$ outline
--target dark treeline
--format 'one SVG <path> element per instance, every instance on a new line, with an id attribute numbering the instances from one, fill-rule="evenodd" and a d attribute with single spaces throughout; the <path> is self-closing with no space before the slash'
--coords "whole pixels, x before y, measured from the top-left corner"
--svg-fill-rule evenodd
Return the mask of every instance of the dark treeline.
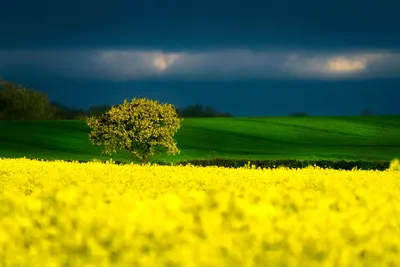
<path id="1" fill-rule="evenodd" d="M 233 115 L 229 113 L 221 113 L 212 107 L 208 106 L 204 106 L 200 104 L 195 104 L 197 105 L 192 105 L 188 106 L 183 109 L 176 108 L 177 112 L 179 116 L 184 118 L 195 117 L 233 117 Z"/>
<path id="2" fill-rule="evenodd" d="M 296 112 L 288 115 L 291 117 L 308 117 L 309 115 L 305 112 Z"/>
<path id="3" fill-rule="evenodd" d="M 0 120 L 64 120 L 83 119 L 89 116 L 99 116 L 109 110 L 112 106 L 107 104 L 98 106 L 92 105 L 88 110 L 71 107 L 67 107 L 61 103 L 49 100 L 46 94 L 37 90 L 25 88 L 21 85 L 12 82 L 4 81 L 0 76 Z M 219 117 L 234 117 L 229 113 L 221 113 L 214 108 L 209 106 L 204 106 L 200 104 L 196 104 L 181 108 L 175 107 L 180 118 Z M 372 116 L 376 114 L 369 108 L 365 108 L 360 114 L 362 116 Z M 296 112 L 288 115 L 292 117 L 306 117 L 310 115 L 305 112 Z"/>
<path id="4" fill-rule="evenodd" d="M 99 116 L 103 114 L 109 110 L 112 106 L 111 105 L 91 106 L 88 110 L 71 108 L 64 105 L 58 102 L 51 102 L 51 105 L 56 108 L 55 119 L 79 119 L 83 118 L 87 116 Z M 226 113 L 220 113 L 215 109 L 209 106 L 204 106 L 199 104 L 188 106 L 182 109 L 175 107 L 179 117 L 183 118 L 206 117 L 233 117 L 233 115 Z"/>
<path id="5" fill-rule="evenodd" d="M 109 105 L 91 106 L 88 110 L 83 109 L 79 109 L 72 107 L 68 107 L 58 102 L 49 100 L 46 94 L 37 90 L 25 88 L 21 85 L 16 84 L 12 82 L 4 81 L 0 76 L 0 120 L 65 120 L 82 119 L 89 116 L 99 116 L 109 110 L 113 106 Z M 233 117 L 230 113 L 221 113 L 212 107 L 208 106 L 204 106 L 200 104 L 188 106 L 182 109 L 176 107 L 178 115 L 183 118 L 198 117 Z"/>

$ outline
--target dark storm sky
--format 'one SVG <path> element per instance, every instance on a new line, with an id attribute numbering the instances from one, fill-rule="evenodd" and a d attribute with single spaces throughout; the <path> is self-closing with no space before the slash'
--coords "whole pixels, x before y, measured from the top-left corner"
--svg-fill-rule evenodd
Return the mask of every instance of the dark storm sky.
<path id="1" fill-rule="evenodd" d="M 92 104 L 117 104 L 128 98 L 143 96 L 168 102 L 181 106 L 197 103 L 210 104 L 220 110 L 239 115 L 284 115 L 298 111 L 304 111 L 314 115 L 357 114 L 367 106 L 381 114 L 400 114 L 400 2 L 393 0 L 372 1 L 368 0 L 304 1 L 290 0 L 268 1 L 187 1 L 135 0 L 92 1 L 43 1 L 14 0 L 0 2 L 0 77 L 47 92 L 50 98 L 71 106 L 86 107 Z"/>

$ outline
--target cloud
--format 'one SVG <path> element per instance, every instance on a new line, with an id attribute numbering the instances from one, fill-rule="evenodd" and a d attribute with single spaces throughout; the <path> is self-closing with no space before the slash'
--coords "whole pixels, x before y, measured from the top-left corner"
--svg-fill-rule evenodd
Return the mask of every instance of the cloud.
<path id="1" fill-rule="evenodd" d="M 365 60 L 355 59 L 350 59 L 340 56 L 336 57 L 329 60 L 326 65 L 326 69 L 331 72 L 347 73 L 352 72 L 363 70 L 366 68 L 366 64 Z"/>
<path id="2" fill-rule="evenodd" d="M 379 78 L 400 77 L 400 69 L 397 68 L 400 66 L 400 54 L 387 52 L 354 52 L 350 53 L 336 53 L 332 54 L 322 53 L 312 55 L 308 54 L 294 54 L 287 56 L 287 59 L 284 64 L 284 69 L 287 73 L 299 78 L 332 79 L 352 79 L 375 78 Z"/>
<path id="3" fill-rule="evenodd" d="M 175 0 L 173 5 L 163 0 L 142 1 L 122 0 L 114 1 L 70 0 L 59 9 L 60 2 L 45 0 L 19 0 L 17 1 L 2 1 L 1 10 L 2 21 L 7 22 L 0 24 L 1 39 L 0 49 L 66 48 L 110 48 L 133 47 L 140 49 L 147 48 L 175 51 L 180 49 L 195 48 L 205 48 L 226 46 L 257 49 L 267 44 L 286 48 L 296 46 L 319 50 L 324 49 L 373 48 L 400 49 L 399 27 L 400 23 L 400 1 L 392 0 L 375 1 L 371 0 L 338 0 L 332 1 L 306 0 L 264 1 L 260 0 L 240 1 L 221 0 L 217 1 L 207 0 L 197 1 Z"/>
<path id="4" fill-rule="evenodd" d="M 123 81 L 154 78 L 161 79 L 221 79 L 225 80 L 240 79 L 355 79 L 391 77 L 400 77 L 400 53 L 385 51 L 320 52 L 300 51 L 279 51 L 275 50 L 255 52 L 249 50 L 241 49 L 239 50 L 203 51 L 191 52 L 172 52 L 137 50 L 105 50 L 83 51 L 0 51 L 0 71 L 26 71 L 39 72 L 73 78 L 96 80 L 114 80 Z"/>
<path id="5" fill-rule="evenodd" d="M 163 71 L 167 69 L 170 66 L 177 60 L 181 57 L 180 56 L 179 54 L 170 54 L 166 55 L 159 53 L 159 55 L 154 56 L 153 63 L 153 64 L 159 71 Z"/>
<path id="6" fill-rule="evenodd" d="M 96 72 L 100 72 L 103 76 L 109 79 L 126 80 L 142 78 L 146 78 L 154 76 L 159 76 L 178 60 L 182 56 L 177 53 L 163 53 L 159 51 L 129 51 L 113 50 L 111 51 L 96 51 L 91 54 L 91 60 L 88 65 L 92 66 L 92 70 L 96 70 Z"/>

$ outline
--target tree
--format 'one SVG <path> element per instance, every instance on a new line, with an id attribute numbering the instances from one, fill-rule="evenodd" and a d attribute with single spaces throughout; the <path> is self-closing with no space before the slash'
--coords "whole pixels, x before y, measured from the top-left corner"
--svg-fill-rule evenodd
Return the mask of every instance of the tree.
<path id="1" fill-rule="evenodd" d="M 210 117 L 232 117 L 234 116 L 228 113 L 221 113 L 219 112 L 214 108 L 210 106 L 204 106 L 201 104 L 196 104 L 194 105 L 190 105 L 181 110 L 179 108 L 177 111 L 180 117 L 189 118 Z"/>
<path id="2" fill-rule="evenodd" d="M 305 112 L 295 112 L 297 113 L 293 113 L 288 116 L 292 117 L 308 117 L 309 115 Z"/>
<path id="3" fill-rule="evenodd" d="M 104 114 L 98 117 L 93 116 L 86 119 L 86 123 L 92 130 L 89 135 L 91 143 L 98 146 L 104 145 L 103 154 L 110 155 L 120 150 L 125 150 L 131 153 L 135 157 L 139 159 L 143 164 L 147 162 L 148 158 L 156 153 L 158 148 L 166 148 L 169 155 L 180 153 L 173 138 L 180 127 L 181 120 L 172 104 L 161 104 L 156 101 L 144 98 L 140 99 L 133 98 L 130 102 L 124 99 L 124 103 L 118 106 L 114 106 Z"/>
<path id="4" fill-rule="evenodd" d="M 47 95 L 39 91 L 31 89 L 27 89 L 17 84 L 10 82 L 3 81 L 0 77 L 0 119 L 15 120 L 44 120 L 51 119 L 53 115 L 53 108 L 49 101 Z"/>
<path id="5" fill-rule="evenodd" d="M 82 108 L 78 109 L 74 107 L 68 107 L 58 102 L 55 101 L 51 102 L 51 103 L 53 110 L 54 119 L 71 120 L 77 119 L 82 120 L 88 116 L 88 111 L 87 111 L 83 109 Z"/>
<path id="6" fill-rule="evenodd" d="M 361 112 L 361 116 L 363 116 L 367 117 L 372 116 L 374 115 L 373 111 L 369 108 L 368 107 L 366 108 Z"/>
<path id="7" fill-rule="evenodd" d="M 89 116 L 100 116 L 112 108 L 110 107 L 112 106 L 105 104 L 101 106 L 97 106 L 93 105 L 89 107 L 88 112 L 87 112 Z"/>

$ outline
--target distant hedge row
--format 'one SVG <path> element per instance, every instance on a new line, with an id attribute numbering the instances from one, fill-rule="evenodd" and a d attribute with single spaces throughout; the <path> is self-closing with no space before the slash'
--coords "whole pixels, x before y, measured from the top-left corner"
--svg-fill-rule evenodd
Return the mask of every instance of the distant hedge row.
<path id="1" fill-rule="evenodd" d="M 335 161 L 329 160 L 261 160 L 246 160 L 224 159 L 212 159 L 210 160 L 195 160 L 178 162 L 177 165 L 185 165 L 190 164 L 196 166 L 215 166 L 233 168 L 238 168 L 248 166 L 248 165 L 263 168 L 275 168 L 284 167 L 293 169 L 300 168 L 305 168 L 309 166 L 315 166 L 323 168 L 341 170 L 351 170 L 355 168 L 365 170 L 378 170 L 382 171 L 388 169 L 390 165 L 390 161 L 351 161 L 339 160 Z"/>
<path id="2" fill-rule="evenodd" d="M 239 168 L 247 166 L 254 166 L 257 168 L 270 168 L 272 169 L 282 167 L 293 169 L 298 169 L 305 168 L 309 166 L 315 166 L 328 169 L 345 170 L 359 169 L 360 170 L 375 170 L 382 171 L 387 169 L 391 166 L 389 161 L 367 161 L 357 160 L 359 161 L 331 160 L 260 160 L 244 160 L 216 158 L 218 159 L 195 160 L 185 161 L 180 161 L 172 165 L 189 165 L 206 167 L 207 166 L 213 166 L 231 168 Z M 77 160 L 63 160 L 67 162 L 77 162 L 82 163 L 93 162 L 93 160 L 89 161 Z M 152 163 L 159 165 L 171 165 L 171 163 L 156 161 Z M 112 163 L 120 165 L 128 164 L 129 163 L 118 161 L 112 161 Z M 105 163 L 111 161 L 99 160 L 95 161 Z M 45 161 L 53 161 L 51 160 L 42 160 Z"/>

